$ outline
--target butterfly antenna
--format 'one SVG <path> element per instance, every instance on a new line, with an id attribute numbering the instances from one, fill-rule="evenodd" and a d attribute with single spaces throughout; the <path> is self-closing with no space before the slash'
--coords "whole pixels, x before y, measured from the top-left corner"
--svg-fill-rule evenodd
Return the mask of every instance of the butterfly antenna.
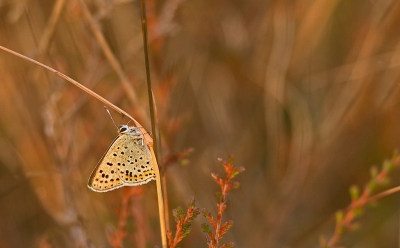
<path id="1" fill-rule="evenodd" d="M 106 106 L 104 106 L 105 109 L 109 115 L 113 123 L 117 129 L 118 129 L 117 125 L 116 125 L 114 120 L 110 112 Z"/>

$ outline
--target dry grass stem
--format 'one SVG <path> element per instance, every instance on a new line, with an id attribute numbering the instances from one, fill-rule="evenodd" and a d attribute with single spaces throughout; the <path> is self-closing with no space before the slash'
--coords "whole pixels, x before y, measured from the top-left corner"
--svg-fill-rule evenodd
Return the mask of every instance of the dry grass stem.
<path id="1" fill-rule="evenodd" d="M 38 65 L 50 71 L 63 78 L 74 85 L 103 103 L 104 104 L 113 109 L 124 116 L 125 116 L 132 120 L 134 123 L 141 131 L 144 135 L 145 140 L 146 144 L 150 146 L 150 148 L 153 144 L 153 141 L 151 137 L 147 131 L 132 117 L 126 112 L 99 95 L 73 79 L 58 71 L 50 67 L 32 59 L 28 57 L 11 50 L 0 45 L 0 49 L 22 58 Z"/>

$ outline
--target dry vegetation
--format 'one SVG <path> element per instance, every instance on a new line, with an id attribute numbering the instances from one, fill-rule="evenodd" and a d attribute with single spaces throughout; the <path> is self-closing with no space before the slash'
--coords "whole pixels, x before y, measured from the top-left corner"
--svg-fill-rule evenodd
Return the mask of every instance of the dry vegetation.
<path id="1" fill-rule="evenodd" d="M 238 247 L 333 247 L 337 245 L 348 247 L 397 247 L 399 236 L 399 195 L 393 194 L 380 198 L 373 208 L 366 205 L 368 197 L 384 189 L 400 185 L 399 158 L 394 155 L 390 166 L 380 166 L 370 175 L 370 167 L 389 158 L 400 145 L 400 43 L 400 1 L 339 1 L 317 0 L 309 1 L 249 0 L 243 1 L 175 0 L 157 1 L 147 0 L 151 67 L 161 140 L 160 151 L 164 167 L 169 213 L 178 206 L 184 206 L 193 195 L 198 209 L 206 208 L 213 217 L 218 215 L 215 192 L 219 190 L 210 173 L 223 171 L 216 159 L 235 155 L 234 165 L 247 168 L 235 179 L 242 185 L 230 193 L 222 222 L 233 221 L 233 226 L 222 239 L 220 244 L 232 242 Z M 90 191 L 86 186 L 90 173 L 117 133 L 102 104 L 66 81 L 39 67 L 0 50 L 0 247 L 153 247 L 160 244 L 156 190 L 154 182 L 138 187 L 121 189 L 102 194 Z M 0 2 L 0 44 L 44 63 L 75 79 L 131 114 L 149 131 L 150 124 L 138 1 L 122 0 L 85 1 L 86 12 L 80 0 L 63 1 L 10 0 Z M 209 221 L 200 213 L 190 224 L 191 232 L 177 245 L 181 247 L 208 247 L 201 225 Z M 175 213 L 184 224 L 186 208 Z M 112 112 L 117 123 L 125 124 L 127 120 Z M 175 231 L 173 217 L 169 216 L 169 230 Z M 350 188 L 354 184 L 367 185 L 364 189 Z"/>

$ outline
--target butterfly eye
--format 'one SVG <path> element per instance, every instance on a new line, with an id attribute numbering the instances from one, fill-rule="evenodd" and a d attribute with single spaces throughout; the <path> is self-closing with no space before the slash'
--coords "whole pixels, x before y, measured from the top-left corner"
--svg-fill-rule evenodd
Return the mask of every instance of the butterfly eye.
<path id="1" fill-rule="evenodd" d="M 121 127 L 120 130 L 120 132 L 124 132 L 128 129 L 125 127 Z"/>

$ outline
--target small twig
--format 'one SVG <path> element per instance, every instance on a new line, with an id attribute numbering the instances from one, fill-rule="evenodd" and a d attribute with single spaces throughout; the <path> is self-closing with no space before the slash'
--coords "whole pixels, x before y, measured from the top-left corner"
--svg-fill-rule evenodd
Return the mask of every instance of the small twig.
<path id="1" fill-rule="evenodd" d="M 195 150 L 192 148 L 188 148 L 176 154 L 172 154 L 168 156 L 164 157 L 163 163 L 163 167 L 160 169 L 164 169 L 164 171 L 170 166 L 174 163 L 186 164 L 187 163 L 187 159 L 186 158 L 189 154 L 193 152 Z M 166 178 L 164 175 L 162 178 L 162 185 L 164 201 L 165 211 L 166 229 L 169 230 L 170 228 L 169 223 L 169 218 L 168 203 L 167 198 L 168 200 L 168 192 L 166 186 Z"/>
<path id="2" fill-rule="evenodd" d="M 129 213 L 128 215 L 128 210 L 129 200 L 133 197 L 137 195 L 139 195 L 143 193 L 142 189 L 140 187 L 136 187 L 132 188 L 130 187 L 125 189 L 125 193 L 122 199 L 121 203 L 121 207 L 118 216 L 118 220 L 117 229 L 113 234 L 109 236 L 109 240 L 110 244 L 114 247 L 123 247 L 123 240 L 125 239 L 126 235 L 126 223 Z"/>
<path id="3" fill-rule="evenodd" d="M 366 204 L 377 201 L 378 200 L 381 198 L 388 196 L 395 193 L 400 192 L 400 186 L 396 186 L 398 187 L 395 187 L 380 193 L 365 200 L 365 204 Z"/>
<path id="4" fill-rule="evenodd" d="M 147 218 L 146 213 L 143 208 L 142 195 L 139 195 L 131 199 L 131 213 L 133 220 L 134 218 L 136 230 L 133 236 L 135 242 L 134 242 L 137 248 L 146 248 L 149 240 L 149 236 L 151 232 L 149 229 L 149 223 L 150 223 Z M 125 187 L 128 188 L 138 188 L 136 187 Z M 144 186 L 139 186 L 142 187 Z"/>
<path id="5" fill-rule="evenodd" d="M 400 191 L 400 186 L 390 189 L 375 195 L 371 196 L 372 192 L 379 186 L 383 186 L 387 184 L 388 180 L 388 175 L 395 167 L 399 167 L 400 163 L 400 155 L 395 155 L 392 159 L 384 162 L 382 170 L 378 173 L 377 169 L 373 167 L 371 171 L 372 171 L 372 177 L 365 187 L 361 195 L 359 194 L 359 190 L 356 186 L 350 187 L 350 193 L 352 200 L 350 205 L 344 210 L 336 212 L 336 223 L 334 233 L 331 238 L 327 240 L 322 236 L 320 242 L 320 247 L 325 248 L 330 248 L 337 247 L 337 245 L 340 241 L 345 231 L 357 229 L 358 224 L 353 221 L 362 214 L 363 208 L 370 203 L 389 195 Z"/>
<path id="6" fill-rule="evenodd" d="M 177 153 L 164 157 L 164 161 L 163 162 L 165 166 L 166 167 L 167 167 L 175 163 L 184 164 L 188 163 L 186 157 L 190 155 L 194 150 L 193 148 L 187 148 Z"/>

